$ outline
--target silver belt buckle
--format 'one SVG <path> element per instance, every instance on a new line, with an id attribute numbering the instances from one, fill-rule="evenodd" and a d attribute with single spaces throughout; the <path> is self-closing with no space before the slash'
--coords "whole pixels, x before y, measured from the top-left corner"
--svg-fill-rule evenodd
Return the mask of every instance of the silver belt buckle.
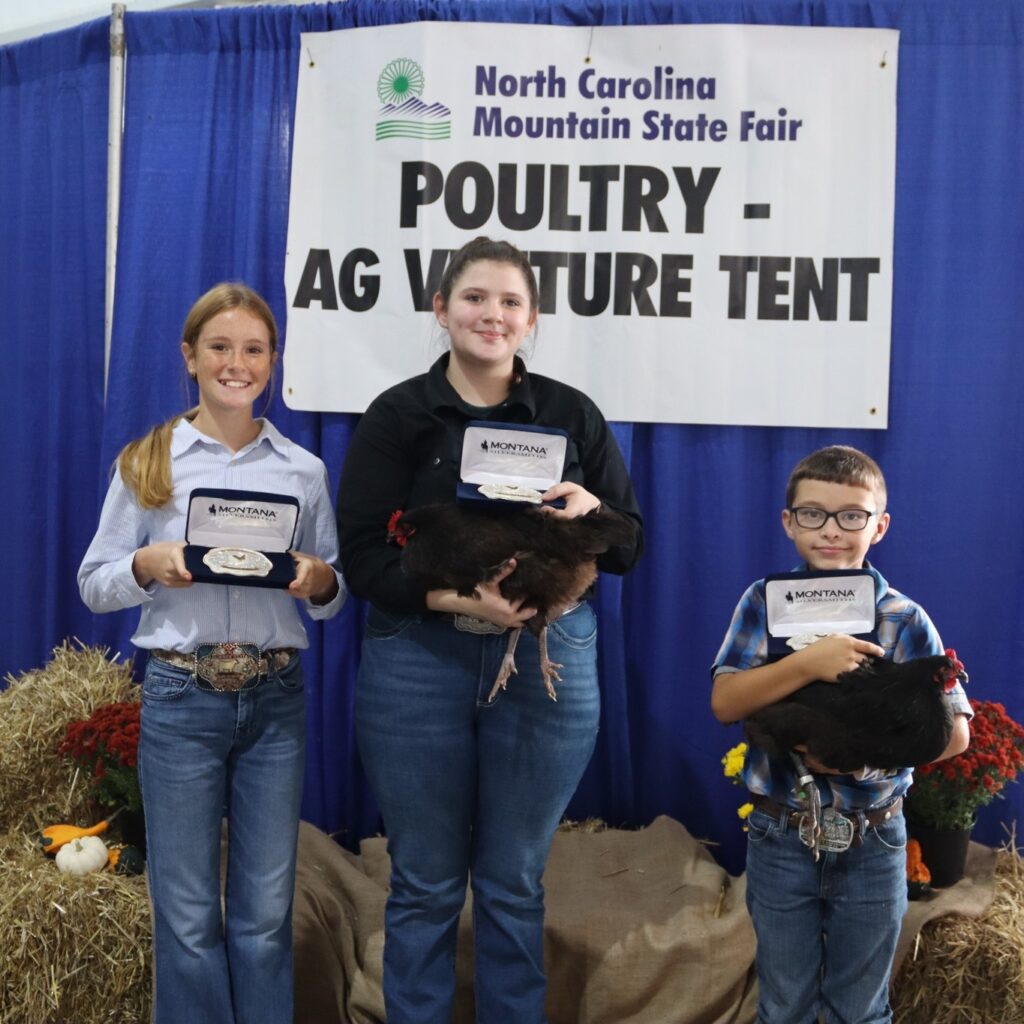
<path id="1" fill-rule="evenodd" d="M 456 613 L 454 617 L 455 628 L 464 632 L 481 635 L 505 633 L 506 628 L 495 623 L 469 615 Z"/>
<path id="2" fill-rule="evenodd" d="M 253 645 L 246 645 L 230 642 L 213 645 L 199 645 L 196 652 L 196 673 L 216 690 L 224 692 L 238 692 L 260 672 L 260 659 L 258 653 L 254 656 L 250 650 L 259 650 Z M 208 652 L 200 656 L 198 651 L 207 646 L 211 647 Z"/>
<path id="3" fill-rule="evenodd" d="M 854 821 L 839 813 L 830 806 L 824 809 L 819 822 L 820 832 L 816 838 L 813 834 L 812 825 L 809 814 L 802 815 L 799 822 L 799 836 L 802 843 L 811 848 L 824 852 L 841 853 L 849 849 L 854 840 L 856 825 Z"/>

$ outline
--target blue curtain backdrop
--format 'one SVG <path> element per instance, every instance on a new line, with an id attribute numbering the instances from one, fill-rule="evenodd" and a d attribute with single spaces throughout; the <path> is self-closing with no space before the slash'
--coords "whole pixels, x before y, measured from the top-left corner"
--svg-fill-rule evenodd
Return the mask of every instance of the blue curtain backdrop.
<path id="1" fill-rule="evenodd" d="M 680 819 L 696 835 L 714 840 L 731 871 L 742 868 L 742 835 L 734 812 L 742 796 L 721 777 L 720 757 L 741 735 L 716 723 L 708 708 L 710 663 L 740 592 L 754 577 L 791 567 L 795 558 L 777 522 L 785 479 L 798 458 L 825 443 L 851 443 L 873 453 L 887 473 L 894 523 L 874 560 L 895 586 L 921 601 L 971 670 L 973 696 L 1003 701 L 1017 720 L 1024 719 L 1024 694 L 1015 677 L 1024 642 L 1022 507 L 1021 325 L 1024 321 L 1024 200 L 1016 178 L 1024 160 L 1024 13 L 1014 0 L 965 5 L 956 0 L 584 2 L 357 1 L 323 6 L 129 14 L 127 97 L 118 279 L 110 391 L 98 446 L 96 377 L 79 365 L 95 343 L 85 318 L 101 288 L 73 303 L 77 350 L 54 351 L 53 311 L 70 312 L 63 285 L 68 251 L 93 251 L 76 208 L 64 238 L 47 282 L 56 298 L 8 339 L 17 350 L 49 345 L 16 437 L 44 439 L 47 465 L 30 466 L 14 493 L 33 498 L 18 514 L 44 515 L 62 552 L 44 586 L 31 555 L 7 576 L 33 592 L 7 658 L 10 668 L 27 668 L 67 632 L 125 650 L 135 615 L 101 617 L 84 627 L 69 577 L 88 540 L 109 466 L 121 444 L 187 404 L 177 347 L 180 325 L 193 298 L 218 279 L 244 278 L 267 296 L 283 325 L 286 310 L 283 283 L 292 117 L 301 32 L 417 20 L 515 21 L 564 24 L 742 23 L 888 27 L 901 29 L 890 428 L 883 432 L 616 424 L 647 520 L 647 556 L 631 577 L 601 580 L 604 715 L 598 751 L 569 811 L 575 816 L 597 815 L 616 825 L 643 825 L 662 812 Z M 354 751 L 350 712 L 362 609 L 353 601 L 339 620 L 310 630 L 310 757 L 304 813 L 349 844 L 379 827 Z M 269 413 L 282 430 L 323 457 L 335 485 L 354 418 L 293 413 L 276 400 Z M 984 813 L 977 836 L 996 844 L 1024 805 L 1021 786 Z M 67 477 L 40 502 L 37 479 L 87 461 L 89 482 L 76 489 L 71 513 Z M 64 417 L 85 415 L 91 427 L 57 429 L 33 406 L 43 392 Z M 838 352 L 835 373 L 857 354 Z M 67 450 L 88 436 L 86 455 Z M 15 130 L 4 109 L 3 138 Z"/>
<path id="2" fill-rule="evenodd" d="M 97 458 L 103 411 L 104 290 L 109 22 L 95 21 L 68 31 L 0 48 L 0 340 L 6 384 L 0 411 L 5 493 L 2 568 L 9 590 L 0 624 L 0 675 L 43 665 L 55 644 L 68 635 L 90 636 L 92 618 L 78 598 L 75 574 L 85 545 L 92 536 L 98 487 Z"/>

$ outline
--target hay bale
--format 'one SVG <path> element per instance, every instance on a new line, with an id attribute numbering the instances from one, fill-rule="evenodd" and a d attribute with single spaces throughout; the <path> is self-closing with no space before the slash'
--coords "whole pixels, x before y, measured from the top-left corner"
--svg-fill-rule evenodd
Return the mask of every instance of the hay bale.
<path id="1" fill-rule="evenodd" d="M 989 909 L 978 918 L 950 916 L 935 919 L 924 925 L 912 954 L 907 956 L 893 986 L 894 1024 L 1024 1024 L 1024 864 L 1012 841 L 998 852 L 995 873 L 995 894 Z"/>
<path id="2" fill-rule="evenodd" d="M 81 878 L 59 873 L 53 858 L 42 855 L 33 837 L 11 830 L 0 836 L 0 1018 L 6 1024 L 72 1022 L 79 1024 L 142 1024 L 150 1018 L 151 929 L 145 878 L 122 876 L 104 870 Z"/>
<path id="3" fill-rule="evenodd" d="M 131 662 L 117 662 L 118 654 L 109 659 L 107 650 L 66 642 L 54 650 L 52 660 L 43 668 L 27 672 L 18 677 L 7 676 L 8 688 L 0 693 L 0 763 L 5 767 L 0 776 L 0 830 L 37 831 L 46 825 L 68 821 L 82 825 L 93 813 L 88 806 L 86 789 L 75 768 L 56 755 L 56 748 L 70 722 L 88 717 L 95 709 L 107 703 L 137 698 L 131 678 Z"/>

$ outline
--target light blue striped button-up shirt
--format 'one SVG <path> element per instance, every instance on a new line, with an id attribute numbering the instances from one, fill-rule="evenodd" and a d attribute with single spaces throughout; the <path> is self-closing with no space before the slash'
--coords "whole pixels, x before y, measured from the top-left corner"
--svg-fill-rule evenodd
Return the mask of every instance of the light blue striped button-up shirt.
<path id="1" fill-rule="evenodd" d="M 97 613 L 141 605 L 140 623 L 132 639 L 137 648 L 192 652 L 199 643 L 237 641 L 257 644 L 261 649 L 309 646 L 294 598 L 283 589 L 198 583 L 186 588 L 167 588 L 154 583 L 142 589 L 131 572 L 134 553 L 141 547 L 154 542 L 185 539 L 189 494 L 196 488 L 232 489 L 280 493 L 297 498 L 300 510 L 293 549 L 319 557 L 332 566 L 338 559 L 336 523 L 328 492 L 326 468 L 321 460 L 281 435 L 266 419 L 256 440 L 235 452 L 203 434 L 184 418 L 174 428 L 171 444 L 174 496 L 166 506 L 153 510 L 142 509 L 115 471 L 104 503 L 97 531 L 78 571 L 79 590 L 86 605 Z M 328 605 L 303 604 L 313 619 L 328 619 L 340 609 L 348 593 L 337 569 L 338 594 Z"/>

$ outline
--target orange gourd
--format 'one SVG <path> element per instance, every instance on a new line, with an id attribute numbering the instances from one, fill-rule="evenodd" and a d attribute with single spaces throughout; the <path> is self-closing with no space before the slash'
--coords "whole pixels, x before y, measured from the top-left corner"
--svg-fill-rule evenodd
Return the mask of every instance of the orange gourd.
<path id="1" fill-rule="evenodd" d="M 915 839 L 909 839 L 906 847 L 907 865 L 907 876 L 909 882 L 930 883 L 931 879 L 930 871 L 923 861 L 921 849 L 919 841 Z"/>

